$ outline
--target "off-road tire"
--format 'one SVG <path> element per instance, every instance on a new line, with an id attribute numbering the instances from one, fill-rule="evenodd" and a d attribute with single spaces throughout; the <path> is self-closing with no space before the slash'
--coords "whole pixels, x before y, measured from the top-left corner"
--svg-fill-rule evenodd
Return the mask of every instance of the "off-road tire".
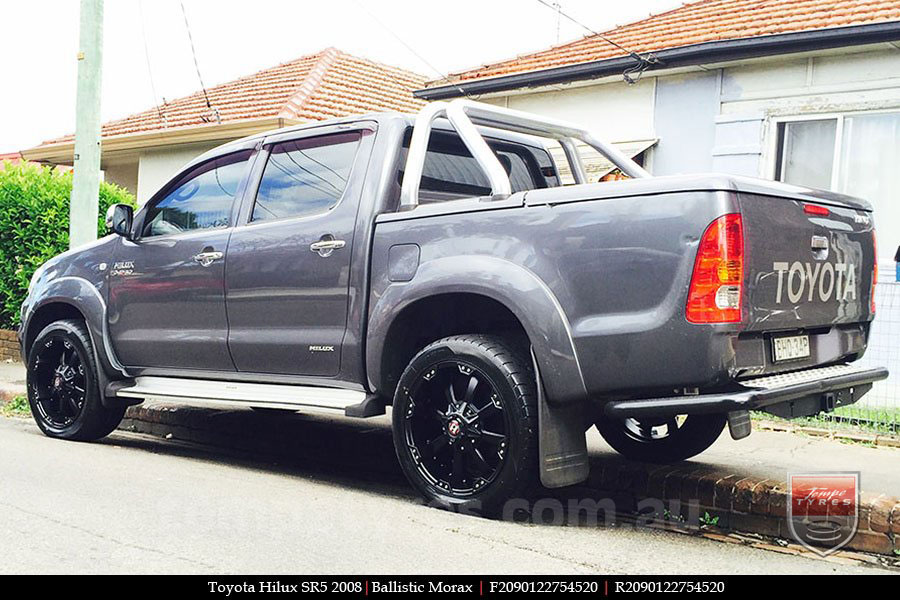
<path id="1" fill-rule="evenodd" d="M 107 407 L 103 405 L 98 382 L 98 368 L 90 336 L 83 321 L 71 319 L 56 321 L 46 326 L 38 335 L 28 351 L 27 380 L 28 401 L 35 421 L 43 433 L 50 437 L 70 440 L 91 441 L 103 438 L 116 429 L 122 420 L 126 407 Z M 42 411 L 38 404 L 38 390 L 44 388 L 49 382 L 38 380 L 46 375 L 46 368 L 37 366 L 41 360 L 41 350 L 48 344 L 70 344 L 71 348 L 69 352 L 75 351 L 80 366 L 84 385 L 84 395 L 79 412 L 72 422 L 62 425 L 45 417 L 46 409 Z"/>
<path id="2" fill-rule="evenodd" d="M 400 378 L 394 398 L 392 414 L 394 443 L 400 466 L 409 481 L 432 505 L 469 514 L 500 515 L 508 499 L 526 497 L 538 484 L 538 445 L 537 398 L 534 373 L 530 361 L 508 341 L 500 337 L 484 335 L 458 335 L 439 340 L 427 346 L 414 356 Z M 492 402 L 479 401 L 472 404 L 486 403 L 483 411 L 498 411 L 479 423 L 486 428 L 489 421 L 495 429 L 501 421 L 506 425 L 506 450 L 498 450 L 500 458 L 492 479 L 468 494 L 443 489 L 423 473 L 407 435 L 415 426 L 415 420 L 409 420 L 411 404 L 414 411 L 426 402 L 423 398 L 411 399 L 411 391 L 424 389 L 416 385 L 435 369 L 452 369 L 454 364 L 473 369 L 475 376 L 491 385 L 477 383 L 472 395 L 487 394 L 489 398 L 500 398 Z M 471 453 L 477 444 L 482 451 L 491 449 L 490 443 L 497 442 L 486 437 L 463 449 Z M 458 441 L 472 442 L 462 434 L 454 440 L 457 450 L 462 444 Z M 472 375 L 461 369 L 463 382 Z M 496 457 L 485 452 L 481 456 L 493 461 Z M 499 401 L 503 409 L 495 407 Z"/>

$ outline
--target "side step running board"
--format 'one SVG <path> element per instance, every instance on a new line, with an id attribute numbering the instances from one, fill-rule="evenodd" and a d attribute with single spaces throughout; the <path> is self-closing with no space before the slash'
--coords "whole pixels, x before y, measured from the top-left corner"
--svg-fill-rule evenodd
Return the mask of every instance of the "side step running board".
<path id="1" fill-rule="evenodd" d="M 144 376 L 128 381 L 111 383 L 107 390 L 108 395 L 120 398 L 156 399 L 187 404 L 211 404 L 289 409 L 309 408 L 342 411 L 348 416 L 366 417 L 384 414 L 384 404 L 376 397 L 361 391 L 344 389 L 280 384 L 265 384 L 166 377 Z"/>

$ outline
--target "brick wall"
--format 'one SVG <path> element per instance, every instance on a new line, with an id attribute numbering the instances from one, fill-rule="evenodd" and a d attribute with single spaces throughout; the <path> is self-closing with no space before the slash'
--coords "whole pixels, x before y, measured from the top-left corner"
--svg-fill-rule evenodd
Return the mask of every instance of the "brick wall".
<path id="1" fill-rule="evenodd" d="M 15 331 L 0 329 L 0 360 L 4 360 L 11 359 L 17 361 L 21 360 L 18 343 Z"/>

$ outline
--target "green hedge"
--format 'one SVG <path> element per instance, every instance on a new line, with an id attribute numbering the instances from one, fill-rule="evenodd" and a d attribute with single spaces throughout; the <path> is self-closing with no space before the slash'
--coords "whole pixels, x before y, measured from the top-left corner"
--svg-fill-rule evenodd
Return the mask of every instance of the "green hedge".
<path id="1" fill-rule="evenodd" d="M 12 328 L 18 324 L 20 306 L 26 295 L 29 282 L 34 270 L 48 259 L 68 249 L 69 203 L 72 187 L 72 173 L 32 164 L 13 165 L 7 162 L 0 165 L 0 328 Z M 108 206 L 115 203 L 135 204 L 134 196 L 123 188 L 102 181 L 100 185 L 98 231 L 99 235 L 105 235 L 104 218 Z"/>

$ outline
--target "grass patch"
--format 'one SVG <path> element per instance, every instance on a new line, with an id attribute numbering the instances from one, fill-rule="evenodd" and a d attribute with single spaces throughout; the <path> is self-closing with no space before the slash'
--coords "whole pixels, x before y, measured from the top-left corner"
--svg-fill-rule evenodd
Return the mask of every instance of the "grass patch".
<path id="1" fill-rule="evenodd" d="M 21 417 L 30 416 L 31 413 L 29 404 L 27 398 L 24 396 L 16 396 L 11 400 L 0 406 L 0 414 L 10 417 Z"/>
<path id="2" fill-rule="evenodd" d="M 821 413 L 813 417 L 807 417 L 790 420 L 790 422 L 801 426 L 825 427 L 843 430 L 882 434 L 900 435 L 900 407 L 874 407 L 851 405 L 836 408 L 832 413 Z M 753 418 L 783 422 L 788 421 L 764 412 L 753 412 Z"/>

